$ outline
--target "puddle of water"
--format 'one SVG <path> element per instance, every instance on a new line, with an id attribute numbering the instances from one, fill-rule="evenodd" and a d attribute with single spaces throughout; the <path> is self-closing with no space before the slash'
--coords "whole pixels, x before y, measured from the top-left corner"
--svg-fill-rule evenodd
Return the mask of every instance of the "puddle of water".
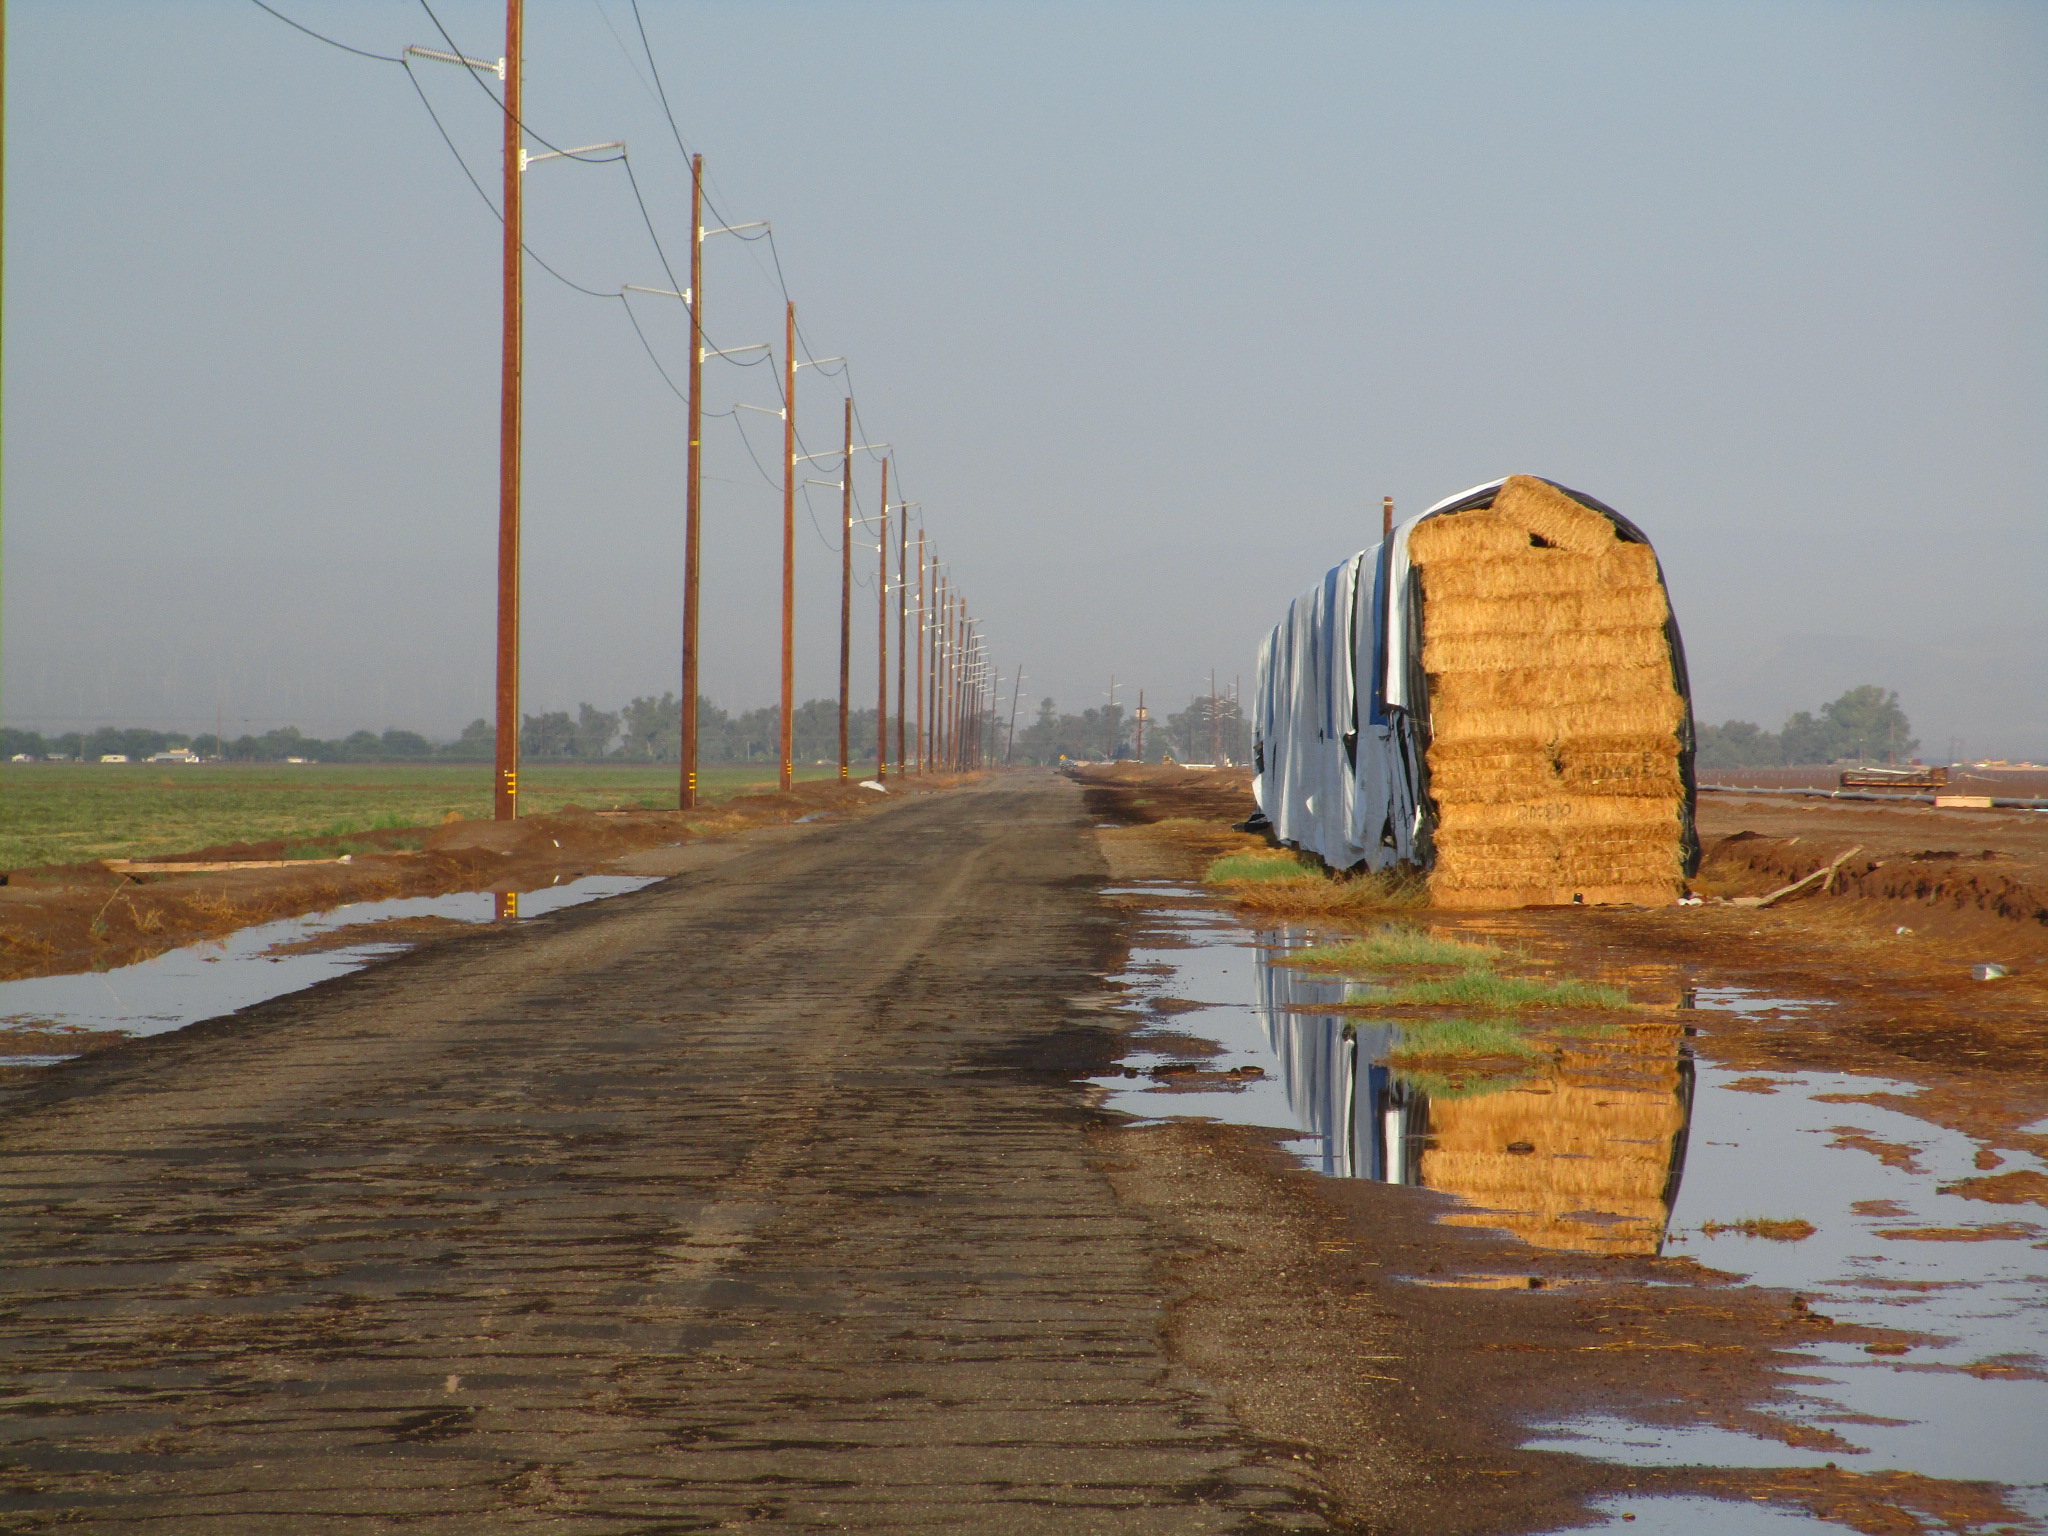
<path id="1" fill-rule="evenodd" d="M 222 939 L 177 949 L 148 960 L 107 971 L 0 982 L 0 1028 L 108 1031 L 147 1036 L 181 1028 L 350 972 L 403 945 L 374 942 L 316 953 L 274 956 L 265 952 L 349 925 L 395 919 L 437 917 L 472 923 L 491 922 L 504 911 L 506 896 L 485 891 L 361 902 L 241 930 Z M 517 895 L 516 916 L 529 917 L 655 884 L 655 877 L 593 875 Z M 48 1066 L 69 1056 L 0 1056 L 0 1067 Z"/>
<path id="2" fill-rule="evenodd" d="M 1810 1452 L 1714 1428 L 1658 1429 L 1603 1415 L 1535 1426 L 1536 1446 L 1640 1465 L 1837 1466 L 2008 1483 L 2031 1514 L 2048 1517 L 2048 1381 L 2029 1378 L 2048 1369 L 2048 1223 L 2034 1207 L 1993 1206 L 1942 1193 L 1939 1186 L 1976 1175 L 1977 1142 L 1890 1108 L 1821 1098 L 1917 1092 L 1910 1084 L 1832 1073 L 1737 1074 L 1712 1062 L 1712 1032 L 1690 1039 L 1697 1014 L 1653 1005 L 1590 1031 L 1534 1031 L 1544 1057 L 1473 1060 L 1495 1033 L 1524 1034 L 1483 1020 L 1384 1020 L 1322 1011 L 1357 995 L 1351 979 L 1270 964 L 1276 953 L 1311 942 L 1302 929 L 1250 931 L 1216 911 L 1160 904 L 1122 980 L 1149 1028 L 1211 1039 L 1222 1048 L 1204 1072 L 1257 1066 L 1263 1078 L 1171 1092 L 1120 1076 L 1101 1080 L 1108 1106 L 1144 1118 L 1195 1116 L 1283 1130 L 1306 1166 L 1328 1175 L 1425 1186 L 1461 1197 L 1448 1222 L 1509 1232 L 1534 1246 L 1600 1253 L 1684 1253 L 1762 1285 L 1795 1289 L 1826 1317 L 1932 1336 L 1896 1357 L 1823 1341 L 1800 1347 L 1804 1418 L 1839 1432 L 1859 1449 Z M 1829 1005 L 1729 988 L 1686 990 L 1672 967 L 1623 982 L 1698 1010 L 1785 1014 Z M 1641 1530 L 1727 1529 L 1728 1504 L 1710 1500 L 1711 1520 L 1695 1521 L 1684 1499 L 1614 1503 Z M 1813 1234 L 1797 1242 L 1703 1230 L 1761 1218 L 1810 1222 Z M 1803 1516 L 1755 1510 L 1755 1529 L 1836 1529 Z M 1138 1035 L 1128 1064 L 1145 1070 L 1172 1052 Z M 1920 1240 L 1902 1233 L 1992 1233 L 1983 1241 Z M 2044 1168 L 2040 1160 L 2008 1152 L 1998 1172 Z"/>

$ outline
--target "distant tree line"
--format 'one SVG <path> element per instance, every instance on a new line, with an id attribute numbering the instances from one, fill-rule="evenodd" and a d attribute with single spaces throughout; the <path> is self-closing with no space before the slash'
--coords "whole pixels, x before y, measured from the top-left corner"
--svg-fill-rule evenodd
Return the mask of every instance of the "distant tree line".
<path id="1" fill-rule="evenodd" d="M 1118 704 L 1088 709 L 1079 714 L 1061 713 L 1052 697 L 1042 699 L 1035 718 L 1018 726 L 1012 762 L 1051 765 L 1061 760 L 1098 761 L 1138 758 L 1137 721 Z M 1227 762 L 1248 763 L 1251 755 L 1251 728 L 1235 697 L 1219 694 L 1194 696 L 1184 710 L 1161 718 L 1155 715 L 1146 725 L 1143 757 L 1147 761 L 1211 762 L 1219 755 Z M 1007 733 L 1007 720 L 994 747 L 1000 761 Z"/>
<path id="2" fill-rule="evenodd" d="M 1717 768 L 1823 765 L 1839 761 L 1905 761 L 1919 748 L 1895 692 L 1863 684 L 1822 706 L 1818 715 L 1801 710 L 1788 718 L 1778 732 L 1766 732 L 1753 723 L 1733 720 L 1699 727 L 1699 767 Z"/>
<path id="3" fill-rule="evenodd" d="M 31 730 L 0 728 L 0 761 L 17 757 L 95 761 L 104 756 L 124 756 L 135 762 L 166 751 L 185 748 L 202 758 L 242 762 L 281 762 L 296 758 L 318 762 L 489 762 L 496 753 L 492 722 L 478 717 L 452 741 L 435 742 L 412 730 L 358 731 L 335 740 L 312 737 L 291 726 L 225 740 L 215 735 L 116 727 L 46 736 Z M 680 702 L 673 693 L 635 698 L 614 712 L 581 703 L 574 714 L 564 711 L 522 716 L 521 753 L 527 760 L 675 762 L 680 758 Z M 771 706 L 734 716 L 707 699 L 699 699 L 700 761 L 711 763 L 776 760 L 780 710 Z M 812 699 L 799 706 L 794 717 L 794 756 L 799 763 L 838 760 L 837 699 Z M 854 761 L 874 759 L 877 711 L 871 708 L 849 712 L 850 751 Z M 892 721 L 889 747 L 893 757 L 895 732 Z"/>

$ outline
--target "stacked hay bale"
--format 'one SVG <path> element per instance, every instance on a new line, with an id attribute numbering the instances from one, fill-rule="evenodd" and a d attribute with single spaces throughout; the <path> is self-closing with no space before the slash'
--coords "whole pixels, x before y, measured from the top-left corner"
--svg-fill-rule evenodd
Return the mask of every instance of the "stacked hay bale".
<path id="1" fill-rule="evenodd" d="M 1429 791 L 1437 816 L 1430 897 L 1443 908 L 1492 908 L 1568 903 L 1670 904 L 1682 893 L 1680 730 L 1686 718 L 1664 629 L 1670 610 L 1653 551 L 1645 544 L 1622 541 L 1615 524 L 1543 481 L 1516 475 L 1505 482 L 1489 507 L 1431 517 L 1413 529 L 1408 547 L 1422 584 L 1423 665 L 1430 687 Z"/>

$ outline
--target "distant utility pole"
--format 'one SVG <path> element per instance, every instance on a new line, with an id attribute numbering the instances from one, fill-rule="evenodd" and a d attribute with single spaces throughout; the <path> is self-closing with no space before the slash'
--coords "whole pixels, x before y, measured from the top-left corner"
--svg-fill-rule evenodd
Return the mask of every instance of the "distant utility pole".
<path id="1" fill-rule="evenodd" d="M 494 817 L 504 821 L 517 816 L 519 749 L 521 438 L 523 346 L 523 249 L 522 84 L 523 0 L 507 0 L 502 144 L 503 170 L 501 401 L 495 732 Z"/>
<path id="2" fill-rule="evenodd" d="M 1141 687 L 1138 704 L 1134 714 L 1135 730 L 1135 749 L 1137 761 L 1141 764 L 1145 761 L 1145 728 L 1148 715 L 1145 705 L 1144 691 Z"/>
<path id="3" fill-rule="evenodd" d="M 705 346 L 701 314 L 703 237 L 703 156 L 692 155 L 691 251 L 688 309 L 692 321 L 687 372 L 686 514 L 681 698 L 679 809 L 690 810 L 697 805 L 699 656 L 698 638 L 701 537 L 701 466 L 702 370 Z"/>
<path id="4" fill-rule="evenodd" d="M 918 537 L 918 551 L 919 555 L 917 600 L 918 636 L 916 678 L 916 736 L 917 771 L 921 776 L 928 771 L 928 756 L 926 738 L 926 658 L 928 647 L 928 627 L 926 593 L 927 560 L 925 531 L 921 526 Z"/>
<path id="5" fill-rule="evenodd" d="M 1013 755 L 1015 728 L 1022 677 L 1022 662 L 1017 667 L 1016 679 L 1013 685 L 1013 699 L 1004 756 L 1004 766 L 1010 765 Z"/>
<path id="6" fill-rule="evenodd" d="M 1383 542 L 1391 538 L 1394 525 L 1394 499 L 1390 496 L 1385 496 L 1383 500 Z"/>
<path id="7" fill-rule="evenodd" d="M 843 781 L 849 777 L 849 723 L 851 624 L 851 568 L 852 504 L 851 455 L 853 448 L 853 399 L 846 396 L 844 408 L 844 450 L 842 460 L 842 581 L 839 668 L 839 694 L 838 777 Z"/>
<path id="8" fill-rule="evenodd" d="M 797 335 L 794 302 L 787 302 L 785 335 L 783 533 L 781 599 L 781 659 L 779 744 L 779 786 L 785 793 L 793 788 L 793 732 L 795 572 L 795 486 L 797 455 L 795 396 Z"/>
<path id="9" fill-rule="evenodd" d="M 889 521 L 889 459 L 884 455 L 881 460 L 878 529 L 877 630 L 878 643 L 877 686 L 877 781 L 885 781 L 888 771 L 887 748 L 888 698 L 887 660 L 888 572 L 887 548 Z"/>
<path id="10" fill-rule="evenodd" d="M 896 734 L 896 761 L 899 774 L 907 774 L 909 770 L 906 758 L 906 705 L 905 690 L 907 674 L 906 638 L 909 594 L 908 577 L 908 511 L 911 504 L 905 502 L 900 509 L 905 515 L 899 520 L 898 597 L 897 625 Z"/>

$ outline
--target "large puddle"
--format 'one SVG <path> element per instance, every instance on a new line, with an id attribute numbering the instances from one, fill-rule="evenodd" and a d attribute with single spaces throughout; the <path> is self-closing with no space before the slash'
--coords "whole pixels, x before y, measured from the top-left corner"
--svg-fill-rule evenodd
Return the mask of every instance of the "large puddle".
<path id="1" fill-rule="evenodd" d="M 48 1067 L 108 1038 L 158 1034 L 222 1015 L 354 970 L 417 941 L 417 932 L 435 922 L 469 924 L 522 919 L 645 887 L 656 877 L 589 875 L 519 894 L 480 891 L 360 902 L 253 927 L 113 970 L 0 982 L 0 1070 Z M 388 925 L 357 942 L 326 945 L 324 938 L 372 924 Z"/>
<path id="2" fill-rule="evenodd" d="M 1099 1080 L 1109 1107 L 1147 1118 L 1195 1116 L 1285 1130 L 1303 1164 L 1326 1175 L 1425 1186 L 1461 1199 L 1446 1221 L 1507 1232 L 1536 1247 L 1597 1253 L 1682 1254 L 1766 1286 L 1794 1288 L 1828 1317 L 1928 1336 L 1899 1354 L 1878 1356 L 1855 1344 L 1805 1344 L 1801 1404 L 1789 1415 L 1852 1441 L 1856 1449 L 1805 1450 L 1719 1428 L 1670 1429 L 1600 1415 L 1534 1427 L 1529 1445 L 1630 1464 L 1895 1470 L 2013 1485 L 2015 1503 L 2048 1530 L 2048 1242 L 2026 1206 L 1990 1206 L 1939 1189 L 1984 1172 L 2045 1171 L 2036 1158 L 1986 1153 L 1970 1138 L 1861 1098 L 1916 1093 L 1912 1084 L 1831 1073 L 1737 1073 L 1715 1064 L 1714 1021 L 1732 1011 L 1794 1013 L 1825 1003 L 1689 988 L 1676 966 L 1613 976 L 1644 1006 L 1612 1015 L 1616 1022 L 1546 1030 L 1473 1018 L 1400 1018 L 1320 1011 L 1368 994 L 1372 983 L 1272 963 L 1313 940 L 1303 928 L 1247 929 L 1184 886 L 1149 882 L 1126 889 L 1153 899 L 1123 982 L 1147 1026 L 1122 1074 Z M 1644 1531 L 1842 1529 L 1783 1509 L 1747 1512 L 1731 1526 L 1737 1506 L 1717 1504 L 1705 1519 L 1690 1500 L 1623 1498 L 1600 1505 Z M 1218 1053 L 1188 1070 L 1203 1048 L 1174 1042 L 1174 1034 L 1214 1043 Z M 1758 1217 L 1795 1225 L 1744 1232 Z"/>

